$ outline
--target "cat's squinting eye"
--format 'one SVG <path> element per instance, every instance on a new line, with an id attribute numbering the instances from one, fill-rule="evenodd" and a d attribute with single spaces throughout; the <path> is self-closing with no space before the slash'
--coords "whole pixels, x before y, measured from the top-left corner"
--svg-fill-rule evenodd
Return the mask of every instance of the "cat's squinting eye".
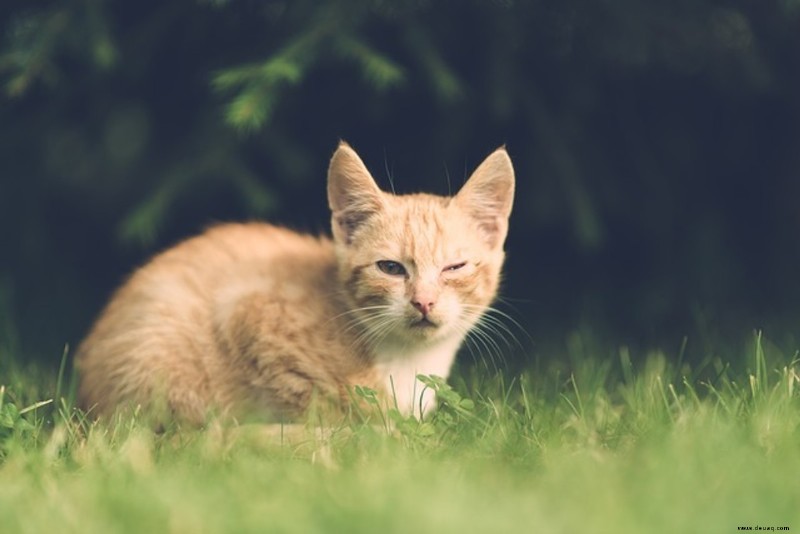
<path id="1" fill-rule="evenodd" d="M 458 262 L 460 263 L 453 264 L 448 266 L 443 269 L 443 272 L 449 272 L 456 271 L 462 268 L 467 265 L 465 264 L 468 262 Z"/>
<path id="2" fill-rule="evenodd" d="M 389 260 L 381 260 L 376 263 L 379 269 L 383 272 L 390 275 L 395 276 L 404 276 L 407 272 L 405 268 L 401 263 Z"/>

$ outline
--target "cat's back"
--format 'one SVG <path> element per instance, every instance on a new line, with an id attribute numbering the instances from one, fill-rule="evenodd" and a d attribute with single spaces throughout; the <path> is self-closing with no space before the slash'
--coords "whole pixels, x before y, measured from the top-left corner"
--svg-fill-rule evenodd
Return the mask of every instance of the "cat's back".
<path id="1" fill-rule="evenodd" d="M 298 284 L 316 284 L 325 280 L 328 273 L 335 270 L 335 258 L 332 245 L 328 239 L 311 236 L 263 223 L 233 223 L 215 226 L 164 251 L 139 268 L 115 294 L 98 321 L 98 326 L 119 315 L 125 315 L 128 328 L 148 322 L 159 323 L 163 318 L 159 317 L 161 311 L 175 319 L 185 318 L 187 314 L 196 320 L 201 312 L 194 307 L 206 308 L 227 292 L 249 285 L 256 289 L 269 285 L 280 286 L 291 280 Z M 139 308 L 147 308 L 149 313 L 138 317 Z"/>
<path id="2" fill-rule="evenodd" d="M 335 257 L 331 241 L 263 223 L 235 223 L 215 226 L 164 251 L 134 272 L 113 297 L 78 350 L 76 362 L 83 377 L 79 394 L 85 407 L 96 405 L 102 413 L 104 405 L 152 396 L 151 376 L 161 374 L 196 382 L 198 395 L 211 395 L 220 388 L 213 382 L 224 379 L 228 370 L 215 335 L 220 311 L 224 312 L 227 304 L 248 293 L 263 293 L 279 301 L 292 297 L 292 291 L 307 294 L 330 293 L 336 270 Z"/>

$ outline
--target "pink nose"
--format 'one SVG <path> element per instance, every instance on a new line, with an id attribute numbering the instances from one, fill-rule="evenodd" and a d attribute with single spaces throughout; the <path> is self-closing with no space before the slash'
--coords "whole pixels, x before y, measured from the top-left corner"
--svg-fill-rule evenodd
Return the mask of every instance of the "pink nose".
<path id="1" fill-rule="evenodd" d="M 422 316 L 427 316 L 430 312 L 434 306 L 434 302 L 424 302 L 429 299 L 424 299 L 422 302 L 415 300 L 412 301 L 412 305 L 424 315 Z"/>

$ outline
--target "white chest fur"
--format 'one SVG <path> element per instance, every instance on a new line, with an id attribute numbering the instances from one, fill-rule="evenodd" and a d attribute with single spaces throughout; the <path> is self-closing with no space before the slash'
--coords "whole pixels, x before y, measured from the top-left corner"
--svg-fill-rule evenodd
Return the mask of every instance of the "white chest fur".
<path id="1" fill-rule="evenodd" d="M 461 341 L 457 338 L 446 340 L 436 344 L 420 348 L 404 346 L 382 346 L 376 358 L 376 367 L 384 382 L 386 389 L 390 396 L 390 406 L 393 407 L 395 403 L 400 412 L 406 415 L 414 414 L 417 418 L 434 409 L 436 401 L 435 392 L 425 386 L 416 379 L 416 375 L 436 375 L 447 379 Z"/>

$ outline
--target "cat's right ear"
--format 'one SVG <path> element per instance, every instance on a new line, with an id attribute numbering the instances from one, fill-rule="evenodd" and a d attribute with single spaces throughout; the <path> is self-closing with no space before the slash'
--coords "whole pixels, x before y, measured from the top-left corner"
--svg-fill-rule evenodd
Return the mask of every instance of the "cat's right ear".
<path id="1" fill-rule="evenodd" d="M 328 173 L 328 201 L 332 214 L 332 229 L 335 240 L 350 245 L 355 230 L 366 220 L 383 209 L 383 194 L 376 184 L 363 162 L 355 151 L 345 142 L 341 141 L 330 162 Z"/>

